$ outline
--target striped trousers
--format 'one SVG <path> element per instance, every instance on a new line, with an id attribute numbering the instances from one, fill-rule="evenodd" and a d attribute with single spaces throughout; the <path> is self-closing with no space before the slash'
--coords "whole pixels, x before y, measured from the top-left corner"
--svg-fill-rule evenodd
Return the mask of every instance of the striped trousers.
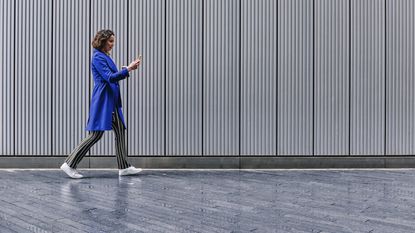
<path id="1" fill-rule="evenodd" d="M 112 118 L 112 128 L 115 135 L 115 143 L 117 162 L 119 169 L 123 169 L 127 168 L 131 166 L 127 161 L 127 155 L 125 145 L 125 129 L 119 116 L 117 109 L 115 107 L 115 114 L 113 111 Z M 102 137 L 105 131 L 89 131 L 89 136 L 82 140 L 80 144 L 69 154 L 65 161 L 71 168 L 76 168 L 82 159 L 94 144 L 98 142 Z"/>

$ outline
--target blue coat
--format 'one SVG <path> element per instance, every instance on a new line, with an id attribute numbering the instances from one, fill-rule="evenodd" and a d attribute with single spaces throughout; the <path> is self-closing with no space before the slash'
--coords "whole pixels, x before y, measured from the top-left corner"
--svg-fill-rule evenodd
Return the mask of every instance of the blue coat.
<path id="1" fill-rule="evenodd" d="M 89 116 L 86 128 L 87 131 L 97 131 L 112 130 L 112 112 L 117 108 L 124 127 L 126 128 L 122 111 L 122 106 L 121 102 L 120 89 L 118 82 L 119 81 L 129 77 L 129 71 L 125 68 L 119 71 L 111 58 L 106 54 L 97 49 L 94 49 L 91 64 L 91 69 L 94 81 L 94 86 L 90 104 Z"/>

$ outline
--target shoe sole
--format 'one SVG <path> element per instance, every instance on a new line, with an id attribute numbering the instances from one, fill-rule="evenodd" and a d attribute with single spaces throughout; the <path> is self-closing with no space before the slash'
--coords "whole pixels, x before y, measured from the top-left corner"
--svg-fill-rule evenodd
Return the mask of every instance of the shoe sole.
<path id="1" fill-rule="evenodd" d="M 119 176 L 123 176 L 134 175 L 142 172 L 142 170 L 139 171 L 134 173 L 120 174 L 119 175 Z"/>
<path id="2" fill-rule="evenodd" d="M 69 174 L 62 168 L 63 166 L 63 164 L 60 168 L 63 172 L 71 178 L 75 179 L 79 179 L 83 178 L 82 174 L 80 177 L 74 177 Z"/>
<path id="3" fill-rule="evenodd" d="M 83 178 L 83 176 L 79 177 L 75 177 L 70 175 L 64 171 L 66 175 L 67 175 L 71 178 L 75 179 L 79 179 Z"/>

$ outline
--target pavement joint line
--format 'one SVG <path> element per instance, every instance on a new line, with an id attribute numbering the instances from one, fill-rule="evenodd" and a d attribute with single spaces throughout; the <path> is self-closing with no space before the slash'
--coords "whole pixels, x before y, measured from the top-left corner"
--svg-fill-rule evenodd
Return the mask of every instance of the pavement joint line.
<path id="1" fill-rule="evenodd" d="M 386 171 L 407 170 L 411 171 L 411 170 L 415 171 L 415 168 L 327 168 L 321 169 L 323 168 L 314 169 L 316 168 L 296 169 L 298 168 L 293 169 L 289 168 L 283 169 L 239 169 L 238 168 L 232 169 L 201 169 L 173 168 L 175 169 L 167 168 L 166 169 L 160 168 L 155 169 L 151 168 L 141 168 L 145 171 L 339 171 L 362 170 L 369 170 L 378 171 L 382 170 Z M 30 170 L 34 171 L 49 170 L 53 171 L 54 170 L 62 170 L 59 168 L 0 168 L 0 171 L 7 171 Z M 98 170 L 96 171 L 103 170 L 119 170 L 115 168 L 79 168 L 76 170 Z"/>

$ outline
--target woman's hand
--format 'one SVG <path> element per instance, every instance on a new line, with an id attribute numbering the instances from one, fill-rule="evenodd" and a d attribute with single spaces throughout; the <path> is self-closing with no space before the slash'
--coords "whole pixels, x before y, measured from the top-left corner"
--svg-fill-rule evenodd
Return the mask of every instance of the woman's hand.
<path id="1" fill-rule="evenodd" d="M 139 58 L 130 63 L 128 67 L 127 68 L 129 72 L 133 70 L 136 70 L 141 63 L 141 56 L 140 54 Z"/>

